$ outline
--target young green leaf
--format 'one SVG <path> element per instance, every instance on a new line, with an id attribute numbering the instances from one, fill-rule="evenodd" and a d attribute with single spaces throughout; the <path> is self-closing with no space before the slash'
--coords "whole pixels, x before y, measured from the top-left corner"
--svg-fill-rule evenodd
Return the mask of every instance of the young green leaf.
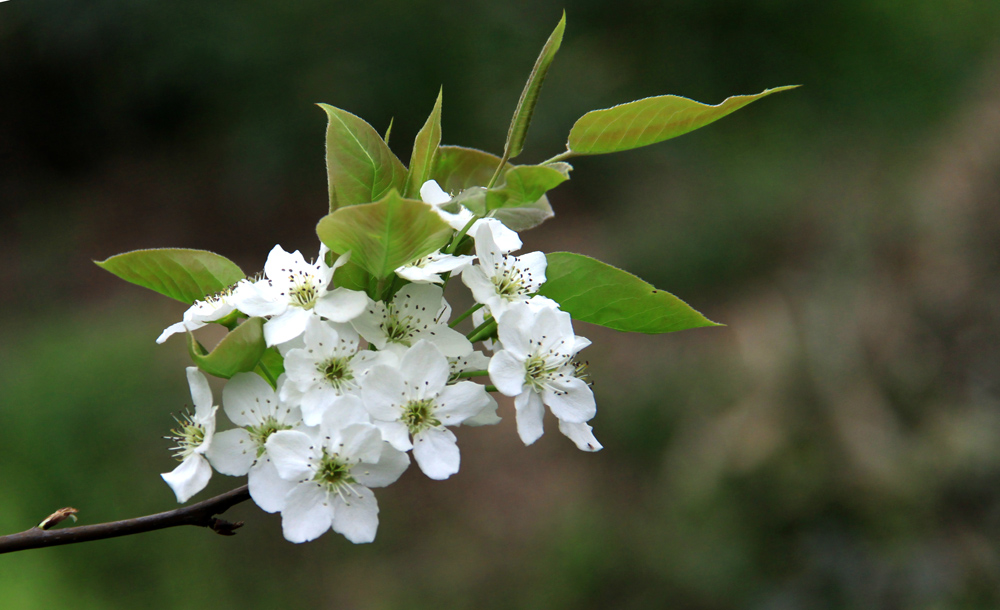
<path id="1" fill-rule="evenodd" d="M 456 194 L 470 187 L 477 186 L 485 187 L 500 161 L 500 157 L 481 150 L 455 146 L 441 146 L 431 178 L 437 181 L 443 190 L 452 194 Z M 511 164 L 505 164 L 504 168 L 511 168 Z"/>
<path id="2" fill-rule="evenodd" d="M 519 232 L 534 228 L 546 220 L 553 217 L 554 213 L 547 197 L 544 195 L 535 202 L 518 207 L 501 208 L 494 211 L 493 216 L 499 220 L 510 229 Z"/>
<path id="3" fill-rule="evenodd" d="M 605 109 L 588 112 L 575 123 L 571 130 L 567 145 L 568 151 L 576 155 L 589 155 L 623 151 L 653 144 L 673 138 L 705 126 L 765 96 L 797 87 L 797 85 L 768 89 L 756 95 L 732 96 L 716 106 L 706 105 L 686 98 L 669 95 L 647 98 Z"/>
<path id="4" fill-rule="evenodd" d="M 707 326 L 719 326 L 670 293 L 658 289 L 630 273 L 583 255 L 565 252 L 547 253 L 546 281 L 538 293 L 554 300 L 575 319 L 608 327 L 619 331 L 657 334 Z"/>
<path id="5" fill-rule="evenodd" d="M 267 381 L 272 387 L 276 387 L 276 381 L 284 371 L 283 358 L 276 347 L 270 347 L 265 350 L 253 371 L 259 375 Z"/>
<path id="6" fill-rule="evenodd" d="M 103 261 L 93 261 L 100 267 L 127 281 L 150 289 L 187 304 L 222 291 L 245 277 L 241 269 L 234 263 L 222 256 L 208 251 L 188 249 L 149 249 L 129 252 L 113 256 Z"/>
<path id="7" fill-rule="evenodd" d="M 387 146 L 389 143 L 390 137 L 394 121 L 394 117 L 391 117 L 385 133 L 383 137 L 383 140 Z"/>
<path id="8" fill-rule="evenodd" d="M 320 220 L 316 230 L 320 240 L 335 252 L 351 252 L 351 260 L 376 278 L 381 279 L 391 276 L 397 268 L 443 247 L 451 238 L 453 231 L 428 205 L 420 201 L 404 199 L 394 190 L 378 202 L 339 209 Z"/>
<path id="9" fill-rule="evenodd" d="M 441 138 L 442 91 L 440 90 L 430 115 L 421 129 L 416 136 L 410 160 L 405 189 L 402 196 L 410 198 L 419 197 L 420 188 L 427 180 L 431 179 L 431 175 L 434 170 Z"/>
<path id="10" fill-rule="evenodd" d="M 203 371 L 214 376 L 228 379 L 237 373 L 254 370 L 267 348 L 262 330 L 264 322 L 263 318 L 254 317 L 247 320 L 225 336 L 209 354 L 194 338 L 192 334 L 188 332 L 188 342 L 189 352 L 196 365 Z"/>
<path id="11" fill-rule="evenodd" d="M 526 136 L 540 92 L 543 83 L 549 69 L 561 45 L 566 22 L 565 10 L 559 22 L 543 47 L 535 63 L 515 109 L 509 128 L 503 156 L 503 162 L 499 163 L 493 176 L 487 186 L 492 187 L 500 175 L 507 160 L 517 157 L 522 151 Z"/>
<path id="12" fill-rule="evenodd" d="M 328 179 L 331 212 L 343 207 L 376 201 L 381 198 L 392 189 L 402 190 L 405 184 L 407 172 L 405 167 L 391 151 L 384 140 L 367 122 L 348 112 L 325 104 L 318 104 L 328 114 L 328 122 L 326 146 Z"/>
<path id="13" fill-rule="evenodd" d="M 572 168 L 569 164 L 560 162 L 541 165 L 533 165 L 513 166 L 504 173 L 504 183 L 486 191 L 486 207 L 488 211 L 504 208 L 513 208 L 528 205 L 537 201 L 550 190 L 569 179 L 569 173 Z"/>

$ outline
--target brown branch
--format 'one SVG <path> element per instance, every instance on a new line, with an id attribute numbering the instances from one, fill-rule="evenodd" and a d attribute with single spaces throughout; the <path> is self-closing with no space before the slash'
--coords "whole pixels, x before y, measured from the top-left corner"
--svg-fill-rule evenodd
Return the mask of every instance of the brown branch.
<path id="1" fill-rule="evenodd" d="M 42 528 L 52 517 L 48 518 L 40 525 L 20 533 L 0 537 L 0 554 L 23 550 L 83 542 L 129 535 L 183 525 L 206 527 L 222 535 L 233 535 L 236 529 L 242 526 L 242 522 L 232 523 L 215 517 L 235 505 L 250 499 L 248 487 L 244 486 L 193 505 L 152 515 L 112 522 L 51 530 Z"/>

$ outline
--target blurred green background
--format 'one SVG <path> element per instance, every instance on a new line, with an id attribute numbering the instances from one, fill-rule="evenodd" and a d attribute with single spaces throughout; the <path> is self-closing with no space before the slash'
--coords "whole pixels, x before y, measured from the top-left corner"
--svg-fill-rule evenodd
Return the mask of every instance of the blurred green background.
<path id="1" fill-rule="evenodd" d="M 419 2 L 60 0 L 13 0 L 0 4 L 0 316 L 0 533 L 19 531 L 72 504 L 87 524 L 170 509 L 176 500 L 157 474 L 173 467 L 165 439 L 172 415 L 188 403 L 183 341 L 153 344 L 160 330 L 180 317 L 183 306 L 113 278 L 89 262 L 134 248 L 174 246 L 213 249 L 258 270 L 273 243 L 310 253 L 317 248 L 313 227 L 326 208 L 321 101 L 355 112 L 382 131 L 394 116 L 392 145 L 403 159 L 443 84 L 445 142 L 499 152 L 514 105 L 535 56 L 565 6 L 567 37 L 545 85 L 522 161 L 540 161 L 560 151 L 571 124 L 586 111 L 668 92 L 710 103 L 788 83 L 805 87 L 764 99 L 708 128 L 648 149 L 576 160 L 573 179 L 550 195 L 558 217 L 524 236 L 527 250 L 574 250 L 626 267 L 728 326 L 661 336 L 628 336 L 583 324 L 600 407 L 594 430 L 606 449 L 596 454 L 580 453 L 547 422 L 548 434 L 527 449 L 517 439 L 508 402 L 499 428 L 459 430 L 462 472 L 445 482 L 429 481 L 414 468 L 378 495 L 382 521 L 375 544 L 355 547 L 334 533 L 298 547 L 282 540 L 279 519 L 244 504 L 226 515 L 249 523 L 234 539 L 191 528 L 0 556 L 0 605 L 4 608 L 392 608 L 963 609 L 1000 608 L 1000 3 L 983 1 L 617 0 Z M 218 474 L 199 499 L 240 484 Z"/>

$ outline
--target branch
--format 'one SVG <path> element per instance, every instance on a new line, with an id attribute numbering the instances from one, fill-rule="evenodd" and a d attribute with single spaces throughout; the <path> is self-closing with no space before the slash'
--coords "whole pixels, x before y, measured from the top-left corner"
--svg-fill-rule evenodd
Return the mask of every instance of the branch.
<path id="1" fill-rule="evenodd" d="M 215 517 L 235 505 L 250 499 L 248 487 L 243 486 L 210 499 L 185 507 L 152 515 L 112 522 L 51 530 L 42 528 L 57 524 L 60 518 L 51 523 L 52 517 L 47 518 L 40 525 L 20 533 L 0 537 L 0 554 L 30 549 L 91 541 L 135 534 L 182 525 L 191 525 L 209 528 L 221 535 L 233 535 L 243 522 L 232 523 Z M 65 513 L 74 509 L 62 509 L 53 515 Z"/>

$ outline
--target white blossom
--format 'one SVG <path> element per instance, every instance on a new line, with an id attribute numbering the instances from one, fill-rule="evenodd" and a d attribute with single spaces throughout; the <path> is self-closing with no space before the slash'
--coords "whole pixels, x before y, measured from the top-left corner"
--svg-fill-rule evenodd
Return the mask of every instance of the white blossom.
<path id="1" fill-rule="evenodd" d="M 359 351 L 360 340 L 357 332 L 349 325 L 324 322 L 314 317 L 308 321 L 302 337 L 303 347 L 287 351 L 284 360 L 285 378 L 279 386 L 279 397 L 285 401 L 292 401 L 300 405 L 305 425 L 318 425 L 324 412 L 346 394 L 359 392 L 361 377 L 375 364 L 395 358 L 388 352 Z"/>
<path id="2" fill-rule="evenodd" d="M 453 198 L 443 190 L 435 180 L 429 180 L 422 185 L 420 192 L 423 202 L 428 203 L 440 217 L 454 229 L 461 232 L 472 219 L 476 218 L 475 214 L 463 206 L 459 205 L 459 211 L 455 213 L 448 212 L 441 207 L 451 202 Z M 508 228 L 500 221 L 494 218 L 481 218 L 474 223 L 469 231 L 469 235 L 474 235 L 481 225 L 490 225 L 496 243 L 506 254 L 520 249 L 522 244 L 516 232 Z"/>
<path id="3" fill-rule="evenodd" d="M 249 280 L 245 279 L 215 295 L 208 296 L 201 300 L 197 300 L 184 312 L 182 321 L 167 327 L 156 340 L 157 344 L 162 344 L 171 336 L 177 333 L 193 331 L 201 328 L 212 322 L 218 321 L 234 312 L 236 308 L 233 304 L 233 295 L 251 285 Z"/>
<path id="4" fill-rule="evenodd" d="M 315 539 L 331 528 L 356 544 L 374 541 L 378 524 L 378 506 L 371 488 L 383 487 L 396 481 L 409 464 L 409 457 L 383 441 L 378 428 L 368 422 L 368 416 L 357 397 L 351 396 L 340 402 L 337 409 L 327 411 L 320 426 L 305 431 L 289 430 L 274 432 L 265 445 L 281 477 L 293 483 L 293 487 L 286 495 L 281 513 L 283 533 L 287 540 L 298 543 Z"/>
<path id="5" fill-rule="evenodd" d="M 449 382 L 456 382 L 461 378 L 460 374 L 464 372 L 486 371 L 491 357 L 479 351 L 474 351 L 467 355 L 460 357 L 451 357 L 447 358 L 449 365 L 450 373 Z M 471 426 L 495 425 L 502 420 L 497 414 L 498 405 L 494 397 L 488 393 L 485 393 L 489 401 L 478 414 L 465 420 L 461 425 Z"/>
<path id="6" fill-rule="evenodd" d="M 213 467 L 221 473 L 231 476 L 247 475 L 250 494 L 257 505 L 267 512 L 275 512 L 282 509 L 285 496 L 293 485 L 288 481 L 280 478 L 266 451 L 266 441 L 273 433 L 283 430 L 289 430 L 301 425 L 301 416 L 298 408 L 290 406 L 280 401 L 271 386 L 259 376 L 253 373 L 240 373 L 233 376 L 223 389 L 223 408 L 230 421 L 241 427 L 217 433 L 206 456 Z"/>
<path id="7" fill-rule="evenodd" d="M 478 260 L 479 264 L 465 269 L 462 274 L 462 280 L 471 290 L 476 301 L 487 306 L 494 317 L 500 317 L 512 303 L 526 302 L 539 288 L 545 280 L 546 258 L 543 252 L 531 252 L 518 257 L 506 253 L 495 243 L 492 230 L 487 224 L 478 228 L 474 235 Z"/>
<path id="8" fill-rule="evenodd" d="M 446 479 L 459 470 L 460 457 L 455 435 L 445 426 L 456 426 L 480 414 L 489 404 L 489 397 L 483 386 L 470 381 L 448 384 L 450 370 L 446 357 L 431 343 L 422 339 L 402 355 L 398 368 L 382 365 L 373 367 L 362 383 L 362 396 L 364 404 L 389 443 L 402 452 L 411 449 L 422 471 L 432 479 Z"/>
<path id="9" fill-rule="evenodd" d="M 399 267 L 394 271 L 397 275 L 413 283 L 432 283 L 439 284 L 443 282 L 442 274 L 446 273 L 459 272 L 471 264 L 476 257 L 469 255 L 454 255 L 446 254 L 438 250 L 407 265 Z"/>
<path id="10" fill-rule="evenodd" d="M 472 352 L 472 345 L 463 334 L 449 327 L 446 323 L 450 313 L 450 306 L 444 301 L 442 287 L 430 284 L 408 284 L 399 290 L 389 303 L 369 301 L 367 310 L 350 322 L 361 336 L 380 350 L 393 350 L 400 354 L 422 338 L 434 343 L 446 356 L 461 356 Z"/>
<path id="11" fill-rule="evenodd" d="M 516 419 L 519 436 L 526 445 L 535 442 L 543 433 L 544 404 L 560 421 L 560 430 L 582 450 L 595 451 L 601 448 L 586 424 L 596 413 L 596 404 L 590 387 L 580 376 L 573 359 L 578 352 L 590 343 L 586 338 L 575 336 L 569 314 L 550 307 L 534 308 L 525 302 L 512 305 L 499 319 L 498 334 L 503 348 L 493 356 L 488 369 L 492 382 L 502 394 L 515 397 Z"/>
<path id="12" fill-rule="evenodd" d="M 166 437 L 178 443 L 171 449 L 181 462 L 174 470 L 160 475 L 174 492 L 179 503 L 183 503 L 206 486 L 211 477 L 212 469 L 204 455 L 211 448 L 215 429 L 215 413 L 219 407 L 213 405 L 211 390 L 203 373 L 195 367 L 188 367 L 186 371 L 195 410 L 193 414 L 184 414 L 177 418 L 178 427 L 171 431 L 173 436 Z"/>
<path id="13" fill-rule="evenodd" d="M 296 338 L 305 330 L 307 320 L 314 316 L 322 316 L 334 322 L 348 322 L 363 311 L 368 297 L 362 292 L 332 287 L 333 276 L 336 269 L 348 261 L 349 253 L 339 257 L 332 267 L 325 264 L 326 247 L 321 248 L 319 258 L 313 263 L 307 263 L 299 251 L 288 253 L 277 244 L 270 252 L 264 268 L 265 278 L 234 296 L 233 301 L 239 310 L 251 316 L 270 316 L 263 329 L 266 342 L 269 346 L 283 343 Z"/>

